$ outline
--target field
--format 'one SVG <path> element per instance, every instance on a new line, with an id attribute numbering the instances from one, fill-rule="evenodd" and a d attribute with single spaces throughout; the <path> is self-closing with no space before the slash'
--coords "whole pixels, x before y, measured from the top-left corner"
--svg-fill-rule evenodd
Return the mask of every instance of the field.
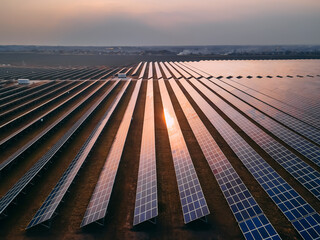
<path id="1" fill-rule="evenodd" d="M 74 61 L 70 64 L 67 59 L 54 61 L 63 67 L 48 62 L 36 63 L 29 59 L 27 67 L 7 66 L 0 67 L 0 111 L 0 207 L 4 204 L 5 196 L 25 174 L 63 138 L 67 139 L 25 186 L 0 215 L 0 239 L 228 239 L 263 238 L 265 225 L 272 226 L 277 233 L 267 232 L 268 236 L 285 239 L 314 239 L 320 236 L 320 124 L 319 98 L 320 84 L 320 60 L 189 61 L 169 59 L 164 62 L 141 62 L 137 59 L 106 61 L 103 57 L 84 66 L 84 60 Z M 151 99 L 154 107 L 154 135 L 158 216 L 155 224 L 149 221 L 133 226 L 141 150 L 148 92 L 151 80 L 153 84 Z M 113 146 L 119 129 L 125 129 L 123 124 L 131 102 L 135 103 L 124 144 L 115 174 L 115 178 L 103 226 L 93 223 L 80 229 L 83 218 L 104 166 Z M 112 106 L 116 106 L 83 162 L 73 177 L 53 217 L 41 224 L 26 228 L 89 137 Z M 186 169 L 191 178 L 198 178 L 209 212 L 185 225 L 178 174 Z M 246 232 L 243 226 L 256 217 L 265 216 L 269 221 Z M 225 200 L 244 191 L 236 188 L 243 184 L 251 195 L 234 203 Z M 250 198 L 254 199 L 255 213 L 250 218 L 241 212 L 251 207 L 243 203 Z M 185 151 L 189 152 L 183 156 L 182 165 L 191 159 L 191 164 L 182 167 L 177 165 L 176 151 Z M 185 142 L 187 148 L 174 149 L 174 137 L 180 134 Z M 17 78 L 28 78 L 33 83 L 25 86 L 17 84 Z M 126 73 L 127 79 L 118 79 L 118 73 Z M 66 138 L 69 129 L 76 125 L 75 131 Z M 170 96 L 168 101 L 164 101 L 166 90 Z M 234 181 L 225 176 L 233 172 Z M 169 130 L 171 123 L 174 127 L 172 136 Z M 293 206 L 297 199 L 302 199 L 297 206 Z M 170 101 L 175 112 L 170 113 Z M 260 173 L 257 169 L 258 165 L 263 167 Z M 134 94 L 137 90 L 138 94 L 135 101 Z M 193 167 L 197 175 L 191 174 Z M 187 189 L 183 194 L 191 195 Z M 126 67 L 118 67 L 120 62 Z M 285 189 L 278 193 L 275 189 Z M 311 223 L 303 226 L 303 221 Z M 242 219 L 237 218 L 240 211 Z M 84 122 L 78 123 L 82 117 Z"/>

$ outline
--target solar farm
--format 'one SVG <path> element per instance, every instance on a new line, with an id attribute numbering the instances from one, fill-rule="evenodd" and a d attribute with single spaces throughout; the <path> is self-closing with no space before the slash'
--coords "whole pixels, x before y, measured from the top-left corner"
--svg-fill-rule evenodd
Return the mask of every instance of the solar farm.
<path id="1" fill-rule="evenodd" d="M 206 60 L 178 62 L 141 62 L 125 67 L 26 67 L 0 66 L 0 239 L 320 239 L 320 60 L 246 60 L 216 61 Z M 18 84 L 18 79 L 28 79 L 30 84 Z"/>

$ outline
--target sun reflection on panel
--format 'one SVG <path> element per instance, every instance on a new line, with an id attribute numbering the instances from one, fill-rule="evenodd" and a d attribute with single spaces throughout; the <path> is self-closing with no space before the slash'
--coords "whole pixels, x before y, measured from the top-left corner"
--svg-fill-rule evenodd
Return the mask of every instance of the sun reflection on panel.
<path id="1" fill-rule="evenodd" d="M 172 128 L 174 124 L 174 119 L 170 114 L 166 108 L 164 108 L 164 115 L 167 127 L 168 128 Z"/>

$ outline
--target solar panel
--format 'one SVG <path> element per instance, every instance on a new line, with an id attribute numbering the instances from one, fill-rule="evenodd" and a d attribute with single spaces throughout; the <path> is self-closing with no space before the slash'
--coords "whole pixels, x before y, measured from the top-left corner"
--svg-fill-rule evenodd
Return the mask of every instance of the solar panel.
<path id="1" fill-rule="evenodd" d="M 189 68 L 188 68 L 184 65 L 179 62 L 173 62 L 180 67 L 192 76 L 196 78 L 200 78 L 202 76 L 200 75 L 194 71 L 193 71 Z"/>
<path id="2" fill-rule="evenodd" d="M 256 110 L 249 105 L 245 103 L 211 82 L 205 79 L 200 79 L 203 83 L 211 89 L 218 92 L 221 96 L 230 102 L 255 121 L 296 150 L 316 164 L 320 167 L 320 148 L 310 142 L 304 138 L 298 135 L 280 124 L 264 114 Z"/>
<path id="3" fill-rule="evenodd" d="M 121 91 L 111 105 L 107 110 L 104 115 L 90 135 L 81 148 L 76 156 L 72 161 L 56 185 L 42 205 L 33 218 L 27 227 L 28 229 L 43 223 L 52 219 L 58 207 L 68 190 L 73 181 L 87 157 L 90 152 L 95 144 L 102 131 L 109 120 L 122 96 L 130 82 L 131 81 L 127 81 L 125 85 Z M 94 109 L 107 97 L 112 90 L 119 82 L 121 80 L 117 80 L 113 85 L 94 105 Z M 89 116 L 92 112 L 91 108 L 84 116 Z"/>
<path id="4" fill-rule="evenodd" d="M 161 62 L 159 63 L 163 71 L 165 76 L 163 76 L 167 79 L 168 79 L 172 78 L 172 76 L 168 70 L 163 63 L 164 62 Z"/>
<path id="5" fill-rule="evenodd" d="M 276 99 L 288 105 L 301 110 L 307 112 L 311 115 L 318 117 L 320 116 L 320 105 L 317 101 L 292 93 L 278 89 L 274 88 L 273 90 L 269 89 L 269 85 L 263 84 L 264 83 L 261 79 L 254 78 L 250 81 L 250 85 L 246 80 L 243 80 L 244 83 L 250 86 L 250 88 L 254 89 L 268 96 Z"/>
<path id="6" fill-rule="evenodd" d="M 177 64 L 172 62 L 169 62 L 175 69 L 179 71 L 179 72 L 183 77 L 188 79 L 191 78 L 191 75 L 185 71 Z"/>
<path id="7" fill-rule="evenodd" d="M 53 89 L 58 86 L 63 84 L 64 82 L 49 81 L 48 83 L 42 84 L 37 88 L 39 89 L 35 91 L 25 95 L 24 96 L 5 103 L 1 105 L 0 104 L 0 109 L 5 110 L 9 108 L 25 102 L 29 100 L 32 100 L 28 102 L 34 101 L 34 95 L 37 94 L 45 93 L 52 89 Z M 43 88 L 38 88 L 41 87 Z"/>
<path id="8" fill-rule="evenodd" d="M 177 72 L 168 62 L 164 62 L 164 63 L 169 70 L 170 70 L 174 77 L 178 79 L 182 77 L 180 73 Z"/>
<path id="9" fill-rule="evenodd" d="M 131 122 L 134 110 L 138 96 L 142 81 L 140 78 L 137 82 L 124 116 L 122 120 L 117 133 L 114 141 L 109 152 L 104 166 L 100 175 L 94 191 L 91 198 L 83 219 L 81 225 L 83 227 L 91 223 L 100 221 L 104 219 L 106 214 L 112 191 L 116 175 L 125 143 Z"/>
<path id="10" fill-rule="evenodd" d="M 159 79 L 159 83 L 160 93 L 164 110 L 164 114 L 169 138 L 170 145 L 177 181 L 184 221 L 186 224 L 197 219 L 204 217 L 210 213 L 198 178 L 190 155 L 179 125 L 176 115 L 163 79 Z"/>
<path id="11" fill-rule="evenodd" d="M 45 100 L 57 94 L 58 93 L 68 89 L 71 85 L 75 85 L 74 84 L 73 82 L 68 82 L 70 83 L 55 86 L 55 88 L 48 92 L 42 95 L 40 93 L 38 97 L 34 97 L 34 96 L 38 94 L 39 93 L 33 92 L 32 94 L 33 96 L 32 100 L 30 101 L 24 101 L 24 103 L 20 104 L 19 105 L 15 107 L 11 107 L 9 110 L 5 111 L 3 111 L 0 115 L 0 119 L 4 119 L 11 116 L 16 113 L 18 113 L 29 107 L 29 108 L 35 105 L 40 102 Z M 5 109 L 3 108 L 2 108 L 3 110 Z"/>
<path id="12" fill-rule="evenodd" d="M 94 94 L 95 92 L 101 88 L 104 84 L 100 86 L 99 86 L 97 90 L 88 96 L 84 98 L 81 102 L 77 104 L 70 110 L 54 122 L 47 127 L 37 135 L 31 139 L 31 140 L 21 147 L 14 153 L 11 155 L 6 159 L 0 163 L 0 172 L 7 167 L 13 162 L 35 143 L 41 140 L 43 136 L 44 136 L 62 121 L 81 104 Z M 20 134 L 18 133 L 23 132 L 23 131 L 31 125 L 28 124 L 21 129 L 11 135 L 2 142 L 0 142 L 0 146 L 6 142 L 12 139 L 18 135 Z M 94 82 L 93 82 L 80 92 L 77 95 L 81 93 L 88 88 L 94 84 L 96 83 Z M 32 124 L 41 120 L 43 116 L 40 116 L 40 117 L 29 124 Z M 70 99 L 74 97 L 74 96 L 70 98 Z M 66 102 L 62 103 L 63 104 Z M 48 114 L 47 112 L 46 115 Z"/>
<path id="13" fill-rule="evenodd" d="M 202 76 L 206 78 L 209 78 L 213 76 L 211 75 L 210 74 L 203 71 L 195 67 L 191 64 L 186 62 L 181 62 L 181 64 L 195 72 Z"/>
<path id="14" fill-rule="evenodd" d="M 320 216 L 295 190 L 252 148 L 203 98 L 200 95 L 189 83 L 182 79 L 181 82 L 184 87 L 211 123 L 217 130 L 225 140 L 244 165 L 270 197 L 280 210 L 292 224 L 301 236 L 306 239 L 316 239 L 312 237 L 320 238 Z M 245 224 L 241 224 L 240 227 L 246 229 L 253 222 L 250 220 L 246 220 Z"/>
<path id="15" fill-rule="evenodd" d="M 190 104 L 177 84 L 175 80 L 171 79 L 169 81 L 185 115 L 205 157 L 222 191 L 227 202 L 239 225 L 243 225 L 246 221 L 250 220 L 257 223 L 257 225 L 252 224 L 246 231 L 244 227 L 240 228 L 246 238 L 250 240 L 249 236 L 257 234 L 262 239 L 281 239 L 251 194 L 242 181 L 211 135 Z"/>
<path id="16" fill-rule="evenodd" d="M 155 62 L 156 77 L 159 79 L 162 78 L 162 74 L 160 70 L 160 68 L 158 62 Z"/>
<path id="17" fill-rule="evenodd" d="M 234 87 L 255 98 L 266 103 L 267 104 L 276 108 L 283 112 L 284 112 L 293 116 L 300 120 L 305 122 L 310 125 L 314 127 L 319 128 L 320 124 L 320 120 L 307 113 L 286 104 L 280 101 L 263 94 L 259 92 L 249 88 L 231 79 L 226 79 L 228 80 L 223 80 L 227 83 L 230 84 Z"/>
<path id="18" fill-rule="evenodd" d="M 11 126 L 14 123 L 18 121 L 21 121 L 22 118 L 28 115 L 33 113 L 35 111 L 42 108 L 47 105 L 55 101 L 60 98 L 64 95 L 66 95 L 69 93 L 66 91 L 64 92 L 63 92 L 43 103 L 28 111 L 22 114 L 0 126 L 0 130 Z M 72 87 L 68 90 L 69 92 L 81 86 L 86 83 L 83 81 L 80 82 L 80 83 L 75 86 Z"/>
<path id="19" fill-rule="evenodd" d="M 143 62 L 140 62 L 133 72 L 132 74 L 133 76 L 136 75 L 142 63 Z"/>
<path id="20" fill-rule="evenodd" d="M 66 141 L 61 141 L 56 144 L 41 158 L 21 177 L 18 181 L 0 200 L 0 215 L 4 214 L 6 210 L 14 201 L 18 196 L 29 184 L 49 162 L 57 151 L 61 148 Z M 7 166 L 21 154 L 25 151 L 36 142 L 44 135 L 80 106 L 84 103 L 102 87 L 108 82 L 102 85 L 93 92 L 86 97 L 80 102 L 49 126 L 47 128 L 21 148 L 4 162 L 2 164 L 2 170 L 4 166 Z M 66 135 L 63 139 L 67 139 Z"/>
<path id="21" fill-rule="evenodd" d="M 270 136 L 246 118 L 216 95 L 212 93 L 209 89 L 205 88 L 201 83 L 193 79 L 191 82 L 194 85 L 204 93 L 214 104 L 240 127 L 244 132 L 276 161 L 309 191 L 319 199 L 320 199 L 320 182 L 317 180 L 320 179 L 320 174 L 314 169 Z"/>
<path id="22" fill-rule="evenodd" d="M 242 92 L 221 81 L 214 79 L 209 80 L 222 88 L 249 104 L 278 121 L 309 139 L 316 143 L 320 144 L 320 130 L 314 128 L 280 111 Z"/>
<path id="23" fill-rule="evenodd" d="M 143 76 L 144 76 L 147 64 L 147 62 L 145 62 L 140 73 L 139 77 L 137 78 L 140 78 L 138 79 L 143 78 Z"/>
<path id="24" fill-rule="evenodd" d="M 133 225 L 136 225 L 154 218 L 158 215 L 157 184 L 156 165 L 155 138 L 154 106 L 153 85 L 153 80 L 148 80 L 147 85 L 147 94 L 146 99 L 144 120 L 142 134 L 142 139 L 140 153 L 140 158 L 137 186 L 134 215 Z"/>
<path id="25" fill-rule="evenodd" d="M 153 78 L 153 65 L 151 61 L 149 64 L 148 75 L 148 79 Z"/>

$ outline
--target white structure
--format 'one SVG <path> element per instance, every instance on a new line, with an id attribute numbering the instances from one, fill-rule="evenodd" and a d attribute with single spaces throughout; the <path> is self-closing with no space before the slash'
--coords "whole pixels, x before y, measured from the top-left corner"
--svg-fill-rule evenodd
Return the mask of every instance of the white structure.
<path id="1" fill-rule="evenodd" d="M 119 73 L 118 76 L 118 78 L 122 78 L 120 79 L 126 78 L 126 73 Z"/>
<path id="2" fill-rule="evenodd" d="M 30 84 L 30 80 L 28 79 L 18 79 L 18 84 Z"/>

